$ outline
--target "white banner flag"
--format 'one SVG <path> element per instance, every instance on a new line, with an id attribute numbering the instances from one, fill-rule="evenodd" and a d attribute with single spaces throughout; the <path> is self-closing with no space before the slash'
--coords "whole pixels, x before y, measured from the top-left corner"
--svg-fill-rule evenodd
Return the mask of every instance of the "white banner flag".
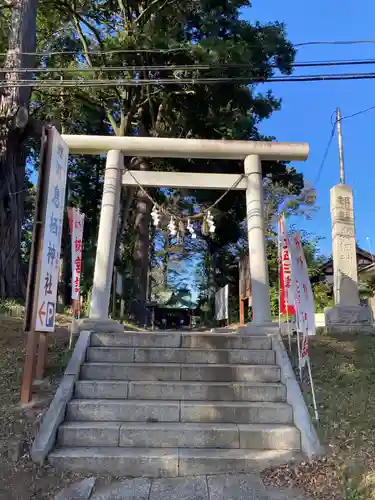
<path id="1" fill-rule="evenodd" d="M 295 313 L 294 306 L 294 290 L 292 284 L 292 264 L 290 246 L 290 242 L 286 227 L 285 217 L 281 215 L 278 219 L 278 238 L 279 268 L 279 302 L 281 314 L 288 315 L 292 315 Z"/>
<path id="2" fill-rule="evenodd" d="M 315 321 L 315 313 L 314 298 L 308 272 L 308 270 L 302 245 L 301 239 L 298 233 L 293 233 L 291 239 L 292 268 L 294 292 L 295 296 L 296 320 L 298 333 L 302 334 L 302 340 L 300 366 L 304 366 L 308 357 L 308 336 L 316 334 Z"/>
<path id="3" fill-rule="evenodd" d="M 80 295 L 80 280 L 82 272 L 82 260 L 83 238 L 84 214 L 79 211 L 79 209 L 69 207 L 68 212 L 70 225 L 71 237 L 72 261 L 72 288 L 71 295 L 72 299 L 79 301 Z"/>
<path id="4" fill-rule="evenodd" d="M 217 321 L 221 321 L 229 318 L 229 310 L 228 306 L 229 292 L 229 286 L 228 284 L 221 288 L 215 293 L 215 315 Z"/>

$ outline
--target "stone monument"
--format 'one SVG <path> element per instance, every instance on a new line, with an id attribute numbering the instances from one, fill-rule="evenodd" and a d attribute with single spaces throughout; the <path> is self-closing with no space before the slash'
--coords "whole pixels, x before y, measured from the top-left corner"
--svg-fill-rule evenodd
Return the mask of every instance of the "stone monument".
<path id="1" fill-rule="evenodd" d="M 333 285 L 334 289 L 335 307 L 325 309 L 325 324 L 328 331 L 373 331 L 372 311 L 369 307 L 360 305 L 358 289 L 358 282 L 356 252 L 355 227 L 352 187 L 339 183 L 330 190 L 330 200 L 332 227 L 332 242 L 334 277 Z"/>

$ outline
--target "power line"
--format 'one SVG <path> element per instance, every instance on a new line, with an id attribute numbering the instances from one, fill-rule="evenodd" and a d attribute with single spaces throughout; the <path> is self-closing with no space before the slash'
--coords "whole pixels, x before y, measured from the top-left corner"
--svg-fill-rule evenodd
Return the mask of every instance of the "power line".
<path id="1" fill-rule="evenodd" d="M 113 66 L 88 66 L 69 68 L 71 67 L 48 67 L 26 68 L 12 68 L 0 67 L 0 73 L 12 73 L 16 74 L 27 73 L 50 73 L 54 72 L 63 73 L 93 72 L 138 71 L 178 71 L 201 70 L 243 69 L 252 69 L 254 65 L 247 63 L 236 63 L 202 64 L 196 64 L 174 65 L 135 65 Z M 363 65 L 370 65 L 375 64 L 375 59 L 367 60 L 344 60 L 322 61 L 298 62 L 292 63 L 291 67 L 299 68 L 308 67 L 331 67 L 340 66 Z M 270 67 L 276 68 L 277 64 L 270 64 Z"/>
<path id="2" fill-rule="evenodd" d="M 92 55 L 107 55 L 124 54 L 153 53 L 170 53 L 182 51 L 191 51 L 193 47 L 190 45 L 181 45 L 181 46 L 169 48 L 159 48 L 125 49 L 103 50 L 94 50 L 86 52 L 80 51 L 67 51 L 23 52 L 17 52 L 17 55 L 24 55 L 29 56 L 44 57 L 60 55 L 79 55 L 84 56 L 85 54 Z M 375 40 L 367 40 L 332 41 L 309 41 L 292 44 L 293 47 L 299 47 L 315 45 L 343 45 L 366 44 L 374 44 Z M 208 52 L 210 50 L 199 46 L 200 50 Z M 5 53 L 0 53 L 0 57 L 9 55 L 6 51 Z M 258 47 L 258 45 L 248 44 L 249 48 L 253 47 Z"/>
<path id="3" fill-rule="evenodd" d="M 260 77 L 217 77 L 177 78 L 131 79 L 94 79 L 88 80 L 84 79 L 54 80 L 50 79 L 42 80 L 26 80 L 4 81 L 0 82 L 0 88 L 17 88 L 24 87 L 47 88 L 82 87 L 102 87 L 129 86 L 133 87 L 151 85 L 151 86 L 166 85 L 195 85 L 202 84 L 206 85 L 224 83 L 236 83 L 246 85 L 264 83 L 299 82 L 336 81 L 375 79 L 375 73 L 350 73 L 348 74 L 293 75 L 293 76 L 264 78 Z"/>
<path id="4" fill-rule="evenodd" d="M 319 167 L 315 182 L 314 183 L 314 187 L 319 182 L 325 163 L 327 159 L 331 144 L 335 134 L 336 126 L 338 121 L 337 119 L 332 123 L 332 117 L 334 113 L 332 113 L 331 117 L 331 121 L 332 125 L 333 125 L 327 145 L 321 162 Z M 341 117 L 340 121 L 341 121 L 355 117 L 368 112 L 375 109 L 375 105 L 370 107 L 366 108 L 357 112 Z"/>
<path id="5" fill-rule="evenodd" d="M 314 41 L 298 43 L 293 45 L 295 47 L 305 46 L 316 45 L 344 45 L 365 44 L 371 44 L 375 43 L 375 40 L 370 39 L 368 40 L 361 40 L 339 41 Z"/>
<path id="6" fill-rule="evenodd" d="M 330 148 L 335 134 L 336 124 L 336 122 L 333 126 L 327 145 L 325 149 L 323 157 L 318 169 L 317 175 L 314 183 L 312 184 L 315 188 L 320 179 L 325 163 L 327 159 Z"/>
<path id="7" fill-rule="evenodd" d="M 352 118 L 357 116 L 368 112 L 375 109 L 375 106 L 372 106 L 354 113 L 349 115 L 347 115 L 341 118 L 341 121 Z"/>

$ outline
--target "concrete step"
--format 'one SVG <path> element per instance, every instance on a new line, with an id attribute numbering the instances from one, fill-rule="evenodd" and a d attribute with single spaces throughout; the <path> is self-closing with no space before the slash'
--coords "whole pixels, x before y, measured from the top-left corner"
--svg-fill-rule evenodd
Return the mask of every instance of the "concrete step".
<path id="1" fill-rule="evenodd" d="M 211 474 L 243 472 L 247 473 L 258 472 L 266 468 L 273 468 L 285 463 L 297 461 L 301 459 L 300 453 L 288 450 L 249 450 L 241 449 L 237 450 L 233 449 L 229 450 L 211 449 L 179 449 L 179 476 L 193 475 L 207 475 Z"/>
<path id="2" fill-rule="evenodd" d="M 87 351 L 87 361 L 92 362 L 122 362 L 127 363 L 131 362 L 142 363 L 188 363 L 219 364 L 248 364 L 252 365 L 256 364 L 265 365 L 275 363 L 275 351 L 263 349 L 259 350 L 239 349 L 208 349 L 186 348 L 132 348 L 110 347 L 89 347 Z"/>
<path id="3" fill-rule="evenodd" d="M 67 404 L 66 420 L 75 421 L 156 422 L 191 422 L 202 423 L 206 422 L 235 423 L 266 423 L 289 424 L 293 422 L 292 407 L 285 403 L 238 402 L 240 401 L 230 402 L 214 401 L 210 402 L 194 401 L 167 401 L 145 400 L 98 400 L 72 400 Z"/>
<path id="4" fill-rule="evenodd" d="M 94 422 L 67 422 L 60 426 L 58 434 L 58 442 L 59 446 L 80 447 L 96 446 L 94 447 L 111 446 L 148 448 L 171 448 L 175 447 L 188 448 L 221 448 L 229 449 L 234 448 L 300 450 L 300 434 L 294 426 L 277 424 L 230 424 L 220 423 L 216 424 L 208 423 L 146 423 Z"/>
<path id="5" fill-rule="evenodd" d="M 226 402 L 218 401 L 214 402 L 190 401 L 181 401 L 180 422 L 213 422 L 236 423 L 268 423 L 289 424 L 293 423 L 293 414 L 292 407 L 285 403 L 241 402 L 242 401 L 230 402 Z"/>
<path id="6" fill-rule="evenodd" d="M 144 380 L 169 381 L 206 381 L 229 382 L 241 381 L 256 382 L 280 382 L 280 370 L 278 366 L 274 365 L 234 365 L 222 364 L 218 365 L 202 364 L 181 364 L 169 363 L 165 364 L 151 363 L 85 363 L 81 369 L 81 379 L 92 380 L 105 380 L 140 381 Z"/>
<path id="7" fill-rule="evenodd" d="M 149 381 L 138 381 L 134 382 L 81 380 L 75 383 L 75 398 L 82 399 L 145 399 L 168 400 L 234 401 L 259 401 L 282 402 L 286 401 L 286 387 L 281 383 L 238 382 L 234 383 L 216 382 L 191 382 L 179 381 L 171 382 Z"/>
<path id="8" fill-rule="evenodd" d="M 142 422 L 178 422 L 180 415 L 180 403 L 176 401 L 165 402 L 165 401 L 104 400 L 96 399 L 98 400 L 72 400 L 67 404 L 66 420 L 70 421 L 74 420 L 83 421 L 99 421 Z"/>
<path id="9" fill-rule="evenodd" d="M 91 336 L 91 346 L 126 347 L 180 347 L 181 334 L 176 332 L 162 333 L 138 332 L 126 332 L 122 333 L 93 333 Z"/>
<path id="10" fill-rule="evenodd" d="M 241 336 L 234 333 L 230 334 L 212 333 L 191 333 L 169 332 L 164 333 L 138 332 L 126 332 L 122 333 L 93 333 L 91 336 L 91 346 L 122 347 L 188 347 L 216 349 L 253 349 L 257 350 L 264 349 L 271 349 L 271 339 L 265 335 L 263 336 Z"/>
<path id="11" fill-rule="evenodd" d="M 185 334 L 181 336 L 181 347 L 214 349 L 252 349 L 256 350 L 267 349 L 271 349 L 272 345 L 271 338 L 266 336 L 242 336 L 235 334 L 224 334 L 216 333 L 210 334 L 202 333 L 196 334 Z"/>
<path id="12" fill-rule="evenodd" d="M 81 472 L 101 474 L 123 477 L 171 477 L 193 475 L 244 472 L 257 472 L 268 467 L 274 467 L 284 463 L 297 460 L 301 458 L 298 453 L 286 450 L 205 449 L 151 448 L 94 447 L 63 447 L 52 452 L 48 458 L 50 464 L 55 467 L 76 472 Z"/>

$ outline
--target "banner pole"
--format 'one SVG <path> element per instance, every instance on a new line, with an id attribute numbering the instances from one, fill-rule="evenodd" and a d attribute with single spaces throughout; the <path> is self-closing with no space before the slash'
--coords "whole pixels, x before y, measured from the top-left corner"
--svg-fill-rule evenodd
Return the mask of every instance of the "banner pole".
<path id="1" fill-rule="evenodd" d="M 292 351 L 291 336 L 291 322 L 290 324 L 288 309 L 286 314 L 287 320 L 287 325 L 288 339 L 289 349 L 290 355 Z"/>
<path id="2" fill-rule="evenodd" d="M 302 374 L 301 359 L 301 355 L 300 336 L 300 328 L 297 321 L 296 328 L 297 338 L 297 342 L 298 362 L 299 376 L 301 383 L 302 381 Z M 295 303 L 296 312 L 296 316 L 297 315 L 298 308 L 297 310 L 297 304 Z"/>
<path id="3" fill-rule="evenodd" d="M 310 382 L 311 386 L 311 390 L 312 394 L 314 411 L 315 414 L 315 418 L 317 422 L 319 421 L 319 417 L 318 413 L 316 400 L 315 393 L 314 385 L 312 376 L 310 360 L 308 356 L 307 361 L 308 369 Z"/>

